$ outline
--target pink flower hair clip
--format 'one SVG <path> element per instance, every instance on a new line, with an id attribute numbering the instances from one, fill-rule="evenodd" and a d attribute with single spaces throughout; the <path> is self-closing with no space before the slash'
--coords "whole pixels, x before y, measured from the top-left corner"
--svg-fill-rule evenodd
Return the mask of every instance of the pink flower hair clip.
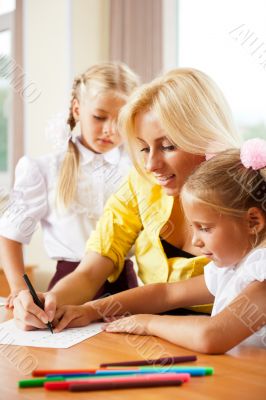
<path id="1" fill-rule="evenodd" d="M 247 168 L 251 168 L 254 170 L 259 170 L 265 168 L 266 168 L 266 140 L 255 138 L 253 139 L 247 140 L 248 141 L 244 142 L 241 148 L 240 154 L 240 158 L 243 165 Z"/>

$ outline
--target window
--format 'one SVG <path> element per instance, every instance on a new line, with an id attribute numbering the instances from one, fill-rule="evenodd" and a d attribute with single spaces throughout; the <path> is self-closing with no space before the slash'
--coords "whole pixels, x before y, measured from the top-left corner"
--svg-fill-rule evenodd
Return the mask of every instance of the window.
<path id="1" fill-rule="evenodd" d="M 8 66 L 12 56 L 12 46 L 13 36 L 12 31 L 13 11 L 15 7 L 15 0 L 0 0 L 0 76 L 0 170 L 1 186 L 8 186 L 10 182 L 11 158 L 11 150 L 12 146 L 11 141 L 12 136 L 11 131 L 11 115 L 13 96 L 10 84 L 10 79 L 12 79 L 8 70 Z"/>
<path id="2" fill-rule="evenodd" d="M 24 97 L 20 93 L 24 94 L 24 86 L 23 63 L 23 31 L 22 27 L 23 19 L 23 0 L 0 0 L 0 186 L 4 191 L 9 190 L 14 172 L 14 168 L 18 160 L 22 155 L 24 151 L 24 104 L 23 106 Z"/>
<path id="3" fill-rule="evenodd" d="M 171 0 L 172 6 L 175 10 L 176 43 L 177 53 L 175 65 L 182 67 L 192 67 L 200 69 L 212 77 L 219 85 L 226 97 L 231 107 L 236 121 L 244 137 L 249 138 L 256 136 L 266 138 L 266 27 L 265 23 L 266 5 L 265 0 L 236 0 L 232 1 L 228 0 L 219 1 L 207 0 Z"/>
<path id="4" fill-rule="evenodd" d="M 0 77 L 0 172 L 5 174 L 8 170 L 8 147 L 8 137 L 11 135 L 8 135 L 9 123 L 10 119 L 8 113 L 10 108 L 8 105 L 10 102 L 10 98 L 11 94 L 7 79 L 6 78 L 3 71 Z M 10 30 L 5 30 L 0 32 L 0 36 L 1 62 L 1 67 L 5 62 L 6 64 L 11 52 L 11 34 Z M 0 71 L 2 72 L 2 67 Z"/>
<path id="5" fill-rule="evenodd" d="M 14 0 L 0 0 L 0 13 L 1 15 L 9 13 L 15 10 L 16 1 Z"/>

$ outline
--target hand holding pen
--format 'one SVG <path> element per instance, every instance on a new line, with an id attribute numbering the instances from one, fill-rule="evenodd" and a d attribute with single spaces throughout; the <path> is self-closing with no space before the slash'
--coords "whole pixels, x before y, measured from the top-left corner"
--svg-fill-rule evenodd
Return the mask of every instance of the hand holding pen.
<path id="1" fill-rule="evenodd" d="M 36 305 L 43 310 L 44 310 L 44 306 L 39 298 L 36 293 L 26 273 L 25 275 L 24 273 L 23 277 L 32 297 L 33 300 Z M 48 322 L 45 322 L 48 328 L 50 329 L 51 333 L 53 333 L 52 325 L 51 322 L 47 321 Z"/>

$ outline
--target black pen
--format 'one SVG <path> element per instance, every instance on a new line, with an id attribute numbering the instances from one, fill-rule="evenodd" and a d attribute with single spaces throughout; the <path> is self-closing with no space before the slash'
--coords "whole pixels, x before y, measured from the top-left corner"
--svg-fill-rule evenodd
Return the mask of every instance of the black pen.
<path id="1" fill-rule="evenodd" d="M 43 310 L 44 310 L 44 307 L 37 295 L 27 275 L 28 274 L 23 274 L 23 278 L 25 281 L 33 299 L 34 303 Z M 48 321 L 47 326 L 50 330 L 53 335 L 53 331 L 51 322 Z"/>

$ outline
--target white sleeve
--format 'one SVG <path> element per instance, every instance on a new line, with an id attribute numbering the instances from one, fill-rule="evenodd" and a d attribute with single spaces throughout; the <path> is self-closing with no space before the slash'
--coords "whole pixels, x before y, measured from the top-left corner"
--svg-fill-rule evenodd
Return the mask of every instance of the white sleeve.
<path id="1" fill-rule="evenodd" d="M 258 281 L 263 282 L 266 278 L 266 248 L 259 248 L 250 253 L 250 254 L 247 258 L 244 265 L 244 275 L 246 284 L 248 284 L 254 281 Z"/>
<path id="2" fill-rule="evenodd" d="M 209 262 L 204 268 L 204 277 L 206 285 L 208 289 L 212 295 L 216 296 L 217 289 L 218 285 L 218 270 L 214 262 Z"/>
<path id="3" fill-rule="evenodd" d="M 30 241 L 37 224 L 43 217 L 46 214 L 48 205 L 47 200 L 47 192 L 45 180 L 36 161 L 24 156 L 18 162 L 15 173 L 15 180 L 14 187 L 10 195 L 10 199 L 4 209 L 0 219 L 0 235 L 9 239 L 17 241 L 24 244 L 28 244 Z"/>

